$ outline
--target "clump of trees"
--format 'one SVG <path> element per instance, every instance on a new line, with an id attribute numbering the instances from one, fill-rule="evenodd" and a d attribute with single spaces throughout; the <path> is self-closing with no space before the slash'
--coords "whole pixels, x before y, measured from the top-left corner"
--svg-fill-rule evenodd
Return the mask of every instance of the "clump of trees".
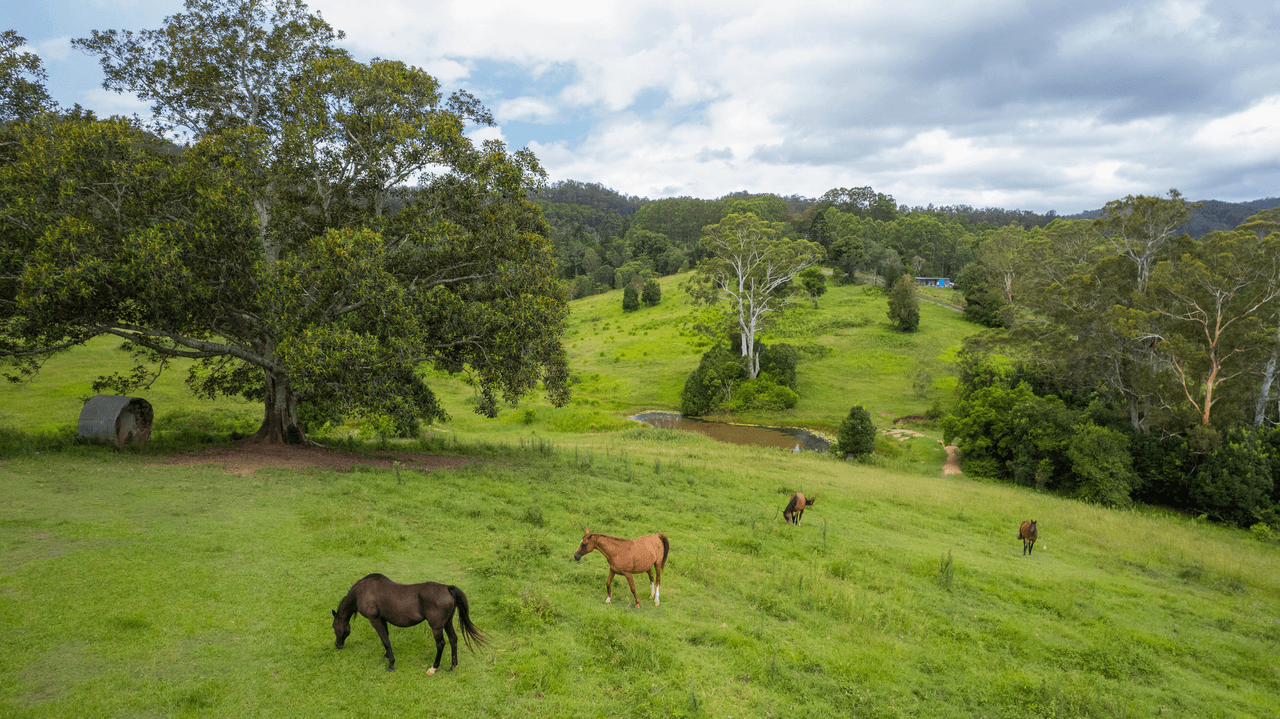
<path id="1" fill-rule="evenodd" d="M 723 343 L 717 342 L 703 355 L 697 368 L 687 379 L 681 394 L 680 412 L 687 416 L 702 416 L 717 411 L 741 412 L 754 410 L 777 411 L 794 408 L 798 401 L 796 370 L 799 354 L 794 347 L 786 344 L 762 345 L 759 350 L 760 373 L 754 378 L 749 376 L 745 360 L 732 346 L 732 342 Z"/>
<path id="2" fill-rule="evenodd" d="M 264 418 L 256 438 L 277 442 L 305 441 L 304 406 L 360 416 L 391 416 L 400 427 L 447 417 L 416 369 L 425 362 L 449 371 L 469 370 L 478 395 L 477 412 L 493 417 L 500 398 L 512 403 L 543 382 L 554 405 L 568 402 L 566 359 L 560 340 L 568 304 L 541 212 L 527 198 L 546 178 L 535 157 L 526 150 L 508 152 L 498 141 L 475 145 L 463 134 L 469 126 L 493 122 L 488 112 L 467 92 L 444 95 L 434 77 L 393 60 L 356 61 L 334 44 L 343 36 L 298 0 L 188 0 L 185 11 L 166 18 L 160 30 L 95 32 L 73 44 L 100 59 L 108 88 L 152 103 L 149 121 L 99 120 L 86 112 L 29 111 L 49 104 L 31 87 L 6 95 L 0 145 L 0 356 L 13 359 L 16 376 L 32 376 L 45 358 L 103 334 L 122 338 L 138 360 L 133 371 L 100 378 L 94 388 L 124 392 L 148 382 L 174 358 L 195 359 L 188 383 L 201 396 L 236 395 L 264 403 Z M 6 34 L 4 67 L 15 53 Z"/>

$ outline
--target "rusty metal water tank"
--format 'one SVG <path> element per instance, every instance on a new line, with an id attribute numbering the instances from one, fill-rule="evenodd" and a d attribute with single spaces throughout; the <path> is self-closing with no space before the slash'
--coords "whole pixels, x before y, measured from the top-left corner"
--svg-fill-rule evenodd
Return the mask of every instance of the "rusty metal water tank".
<path id="1" fill-rule="evenodd" d="M 113 443 L 117 446 L 124 446 L 128 444 L 143 444 L 149 439 L 154 415 L 152 407 L 146 399 L 113 395 L 98 395 L 87 401 L 79 416 L 79 436 L 95 440 Z"/>

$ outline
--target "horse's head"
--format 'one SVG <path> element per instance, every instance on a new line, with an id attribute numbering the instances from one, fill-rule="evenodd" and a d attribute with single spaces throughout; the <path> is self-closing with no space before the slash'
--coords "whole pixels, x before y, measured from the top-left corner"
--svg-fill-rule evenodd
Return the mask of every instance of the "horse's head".
<path id="1" fill-rule="evenodd" d="M 590 531 L 587 529 L 581 542 L 579 547 L 573 556 L 574 556 L 575 561 L 579 561 L 582 557 L 594 550 L 596 546 L 595 542 L 592 538 Z"/>
<path id="2" fill-rule="evenodd" d="M 343 649 L 345 640 L 351 631 L 350 627 L 349 618 L 344 618 L 339 615 L 337 611 L 331 610 L 333 617 L 333 622 L 332 624 L 335 635 L 335 647 L 338 649 Z"/>

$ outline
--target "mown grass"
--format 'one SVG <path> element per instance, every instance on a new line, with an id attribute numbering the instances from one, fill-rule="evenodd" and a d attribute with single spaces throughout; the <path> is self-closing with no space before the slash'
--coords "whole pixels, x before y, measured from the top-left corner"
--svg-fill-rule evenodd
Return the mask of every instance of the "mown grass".
<path id="1" fill-rule="evenodd" d="M 7 642 L 0 660 L 0 716 L 85 716 L 504 716 L 965 717 L 1274 716 L 1279 713 L 1280 563 L 1276 545 L 1174 515 L 1110 511 L 1017 488 L 853 465 L 821 457 L 722 445 L 696 435 L 641 428 L 560 438 L 459 433 L 415 445 L 475 457 L 462 469 L 424 475 L 358 468 L 352 472 L 261 470 L 251 478 L 224 474 L 219 467 L 168 467 L 155 457 L 84 446 L 0 461 L 0 629 Z M 462 586 L 492 644 L 474 655 L 462 650 L 458 672 L 425 676 L 435 648 L 420 628 L 390 630 L 399 670 L 387 675 L 380 642 L 365 620 L 356 620 L 345 650 L 333 649 L 329 612 L 353 581 L 374 570 L 402 581 L 439 580 Z M 662 531 L 672 540 L 661 605 L 603 604 L 604 558 L 570 559 L 584 527 L 622 537 Z M 777 513 L 796 489 L 819 498 L 799 528 L 782 524 Z M 1016 523 L 1032 516 L 1041 522 L 1036 556 L 1022 558 Z M 615 596 L 630 594 L 619 576 Z"/>

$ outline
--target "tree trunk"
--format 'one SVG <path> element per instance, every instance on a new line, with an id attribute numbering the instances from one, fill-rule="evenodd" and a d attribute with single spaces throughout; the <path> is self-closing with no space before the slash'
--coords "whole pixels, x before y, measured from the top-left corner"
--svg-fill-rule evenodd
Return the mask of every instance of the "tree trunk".
<path id="1" fill-rule="evenodd" d="M 1280 348 L 1273 351 L 1266 365 L 1263 375 L 1262 384 L 1256 404 L 1254 421 L 1255 427 L 1261 427 L 1265 419 L 1266 411 L 1271 388 L 1275 377 L 1278 357 L 1280 357 Z"/>
<path id="2" fill-rule="evenodd" d="M 278 376 L 268 373 L 265 381 L 264 414 L 262 424 L 257 432 L 248 440 L 252 442 L 264 442 L 270 444 L 310 444 L 301 427 L 298 417 L 298 404 L 296 395 L 292 391 L 285 375 Z"/>

